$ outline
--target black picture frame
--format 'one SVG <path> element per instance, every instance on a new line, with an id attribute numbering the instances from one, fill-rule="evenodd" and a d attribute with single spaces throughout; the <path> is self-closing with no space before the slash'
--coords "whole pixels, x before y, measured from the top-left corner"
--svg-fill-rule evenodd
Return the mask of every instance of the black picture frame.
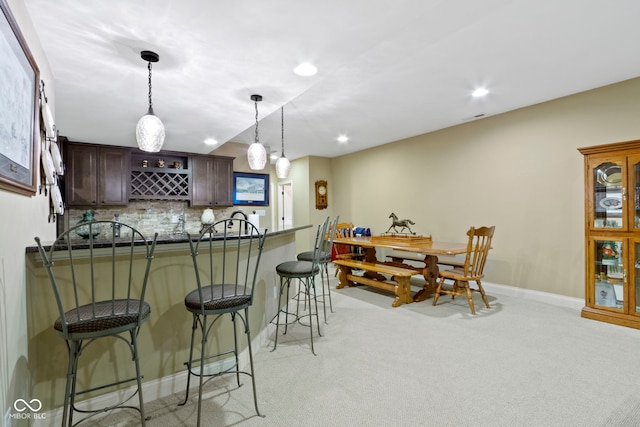
<path id="1" fill-rule="evenodd" d="M 237 172 L 233 172 L 233 205 L 258 206 L 269 206 L 269 174 L 264 174 Z"/>
<path id="2" fill-rule="evenodd" d="M 0 0 L 0 8 L 2 12 L 0 19 L 0 95 L 0 165 L 0 189 L 6 190 L 30 196 L 35 195 L 37 188 L 37 169 L 39 157 L 38 144 L 40 140 L 39 103 L 39 86 L 40 76 L 39 69 L 18 26 L 17 22 L 13 16 L 6 0 Z"/>

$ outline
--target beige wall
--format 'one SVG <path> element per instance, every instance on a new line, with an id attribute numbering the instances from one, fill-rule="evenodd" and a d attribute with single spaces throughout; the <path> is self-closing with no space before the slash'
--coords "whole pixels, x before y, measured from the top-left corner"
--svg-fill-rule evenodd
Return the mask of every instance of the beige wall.
<path id="1" fill-rule="evenodd" d="M 55 234 L 55 223 L 48 223 L 47 218 L 49 214 L 49 200 L 44 194 L 38 194 L 32 197 L 19 195 L 8 191 L 0 190 L 0 220 L 2 236 L 0 240 L 0 407 L 2 419 L 7 410 L 17 398 L 25 398 L 29 396 L 30 380 L 27 351 L 25 276 L 25 262 L 24 247 L 34 243 L 33 237 L 37 235 L 50 240 Z M 8 0 L 9 6 L 33 55 L 40 70 L 40 78 L 45 81 L 47 95 L 55 117 L 55 87 L 48 63 L 34 32 L 33 26 L 22 2 L 18 0 Z"/>
<path id="2" fill-rule="evenodd" d="M 584 219 L 583 158 L 576 148 L 640 138 L 640 78 L 613 85 L 432 133 L 418 136 L 332 160 L 333 191 L 335 208 L 343 219 L 371 226 L 374 233 L 384 232 L 391 223 L 387 216 L 392 212 L 415 221 L 414 231 L 443 241 L 464 241 L 468 226 L 496 225 L 496 233 L 486 272 L 486 280 L 495 283 L 584 298 Z"/>

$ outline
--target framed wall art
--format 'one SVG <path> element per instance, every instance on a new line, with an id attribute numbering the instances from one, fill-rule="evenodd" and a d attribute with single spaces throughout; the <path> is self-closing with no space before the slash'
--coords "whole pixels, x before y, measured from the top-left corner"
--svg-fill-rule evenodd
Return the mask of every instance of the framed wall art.
<path id="1" fill-rule="evenodd" d="M 39 114 L 39 70 L 22 34 L 5 0 L 0 0 L 0 92 L 0 151 L 0 188 L 26 195 L 35 195 L 37 186 L 38 144 L 40 137 Z"/>
<path id="2" fill-rule="evenodd" d="M 267 206 L 269 203 L 269 174 L 259 174 L 239 172 L 234 172 L 233 175 L 234 179 L 233 184 L 233 205 L 240 205 Z"/>

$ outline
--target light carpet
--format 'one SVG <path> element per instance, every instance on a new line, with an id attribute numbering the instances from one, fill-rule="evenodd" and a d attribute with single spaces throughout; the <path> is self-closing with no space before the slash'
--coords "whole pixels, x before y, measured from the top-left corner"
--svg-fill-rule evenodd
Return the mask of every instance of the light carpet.
<path id="1" fill-rule="evenodd" d="M 315 339 L 317 357 L 310 352 L 308 328 L 297 324 L 290 327 L 288 335 L 279 336 L 277 349 L 272 353 L 270 346 L 254 350 L 259 405 L 264 418 L 255 415 L 249 377 L 242 377 L 243 386 L 237 389 L 234 375 L 220 378 L 206 384 L 202 426 L 573 426 L 640 426 L 640 335 L 640 331 L 581 318 L 578 310 L 515 297 L 496 294 L 489 295 L 491 309 L 485 309 L 479 297 L 475 296 L 477 315 L 470 314 L 466 299 L 442 297 L 435 308 L 430 300 L 391 308 L 392 295 L 365 286 L 337 290 L 332 276 L 333 313 L 328 314 L 328 324 L 322 324 L 322 336 Z M 185 394 L 181 393 L 147 403 L 148 426 L 195 426 L 197 388 L 193 388 L 187 406 L 176 406 Z M 122 411 L 86 425 L 103 426 L 138 425 L 133 412 Z"/>

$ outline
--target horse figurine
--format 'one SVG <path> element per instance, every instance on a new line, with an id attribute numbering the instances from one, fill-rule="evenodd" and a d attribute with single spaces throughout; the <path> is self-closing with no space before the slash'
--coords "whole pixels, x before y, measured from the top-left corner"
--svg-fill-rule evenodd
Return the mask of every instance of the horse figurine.
<path id="1" fill-rule="evenodd" d="M 408 219 L 398 220 L 398 217 L 394 214 L 396 213 L 391 213 L 389 217 L 390 218 L 392 218 L 392 224 L 387 231 L 387 233 L 393 228 L 396 233 L 398 233 L 398 231 L 396 227 L 402 227 L 399 232 L 401 232 L 406 229 L 408 229 L 410 234 L 415 234 L 411 229 L 409 225 L 409 224 L 414 225 L 416 224 L 412 221 Z"/>

